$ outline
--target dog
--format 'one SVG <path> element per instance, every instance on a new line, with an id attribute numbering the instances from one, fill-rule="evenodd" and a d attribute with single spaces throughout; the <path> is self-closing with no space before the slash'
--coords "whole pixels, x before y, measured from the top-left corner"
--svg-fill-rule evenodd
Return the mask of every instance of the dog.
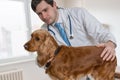
<path id="1" fill-rule="evenodd" d="M 114 61 L 103 61 L 100 55 L 102 52 L 104 48 L 104 47 L 89 46 L 71 47 L 70 45 L 70 47 L 63 45 L 59 46 L 55 40 L 50 34 L 47 30 L 40 29 L 35 31 L 31 34 L 31 39 L 27 42 L 25 43 L 24 48 L 29 51 L 32 52 L 37 52 L 37 62 L 40 67 L 45 66 L 46 70 L 46 73 L 50 76 L 52 80 L 80 80 L 80 78 L 89 74 L 96 80 L 114 80 L 114 76 L 118 77 L 119 76 L 120 78 L 120 74 L 118 74 L 116 75 L 115 70 L 117 65 L 117 61 L 115 57 Z"/>

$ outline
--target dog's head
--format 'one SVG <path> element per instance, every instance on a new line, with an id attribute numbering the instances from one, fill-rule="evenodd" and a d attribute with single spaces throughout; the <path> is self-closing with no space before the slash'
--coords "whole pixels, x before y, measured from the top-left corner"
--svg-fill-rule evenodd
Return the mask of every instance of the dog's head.
<path id="1" fill-rule="evenodd" d="M 31 38 L 26 44 L 25 42 L 24 48 L 29 51 L 31 52 L 38 51 L 41 45 L 43 45 L 46 39 L 50 34 L 45 30 L 40 29 L 35 31 L 31 34 Z"/>
<path id="2" fill-rule="evenodd" d="M 56 42 L 52 36 L 51 36 L 49 32 L 45 30 L 40 29 L 35 31 L 31 34 L 31 38 L 26 44 L 25 42 L 24 48 L 28 51 L 33 52 L 37 51 L 38 56 L 37 59 L 38 64 L 41 66 L 45 65 L 45 64 L 50 57 L 54 55 L 54 52 L 58 46 L 57 42 Z"/>

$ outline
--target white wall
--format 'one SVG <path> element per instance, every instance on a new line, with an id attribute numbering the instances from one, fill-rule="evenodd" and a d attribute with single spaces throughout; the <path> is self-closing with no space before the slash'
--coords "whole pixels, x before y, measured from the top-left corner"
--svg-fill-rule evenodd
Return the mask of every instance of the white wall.
<path id="1" fill-rule="evenodd" d="M 0 72 L 3 71 L 5 71 L 13 69 L 22 69 L 23 71 L 23 80 L 50 80 L 47 74 L 46 75 L 44 69 L 37 66 L 34 60 L 30 61 L 24 62 L 19 63 L 6 65 L 4 66 L 0 66 Z"/>
<path id="2" fill-rule="evenodd" d="M 63 7 L 64 5 L 64 1 L 66 0 L 54 0 L 57 4 L 58 6 Z"/>
<path id="3" fill-rule="evenodd" d="M 83 0 L 65 0 L 64 3 L 64 7 L 68 7 L 66 8 L 73 7 L 82 7 L 83 5 Z"/>

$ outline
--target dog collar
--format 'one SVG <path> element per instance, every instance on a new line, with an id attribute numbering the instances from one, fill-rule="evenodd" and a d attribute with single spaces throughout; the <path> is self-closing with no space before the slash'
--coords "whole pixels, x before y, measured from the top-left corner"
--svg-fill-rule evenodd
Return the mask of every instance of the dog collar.
<path id="1" fill-rule="evenodd" d="M 57 46 L 59 47 L 56 49 L 54 53 L 54 57 L 50 58 L 48 61 L 45 66 L 45 69 L 48 69 L 51 64 L 51 62 L 54 58 L 59 52 L 61 50 L 61 46 Z"/>

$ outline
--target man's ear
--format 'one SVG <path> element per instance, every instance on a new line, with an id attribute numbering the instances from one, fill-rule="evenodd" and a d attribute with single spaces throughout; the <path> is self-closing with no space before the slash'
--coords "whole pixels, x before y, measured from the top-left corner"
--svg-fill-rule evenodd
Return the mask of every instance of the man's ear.
<path id="1" fill-rule="evenodd" d="M 53 1 L 53 7 L 56 8 L 57 8 L 57 5 L 55 1 Z"/>

